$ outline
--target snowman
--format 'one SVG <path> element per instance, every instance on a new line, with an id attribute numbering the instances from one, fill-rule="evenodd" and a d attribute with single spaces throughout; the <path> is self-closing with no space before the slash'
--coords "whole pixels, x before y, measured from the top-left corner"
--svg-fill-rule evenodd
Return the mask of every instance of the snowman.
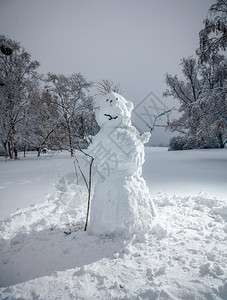
<path id="1" fill-rule="evenodd" d="M 90 221 L 90 230 L 95 233 L 100 234 L 111 234 L 118 233 L 123 234 L 127 233 L 146 232 L 150 230 L 153 225 L 155 216 L 155 208 L 145 181 L 142 176 L 142 166 L 144 162 L 144 143 L 147 143 L 150 137 L 150 133 L 145 133 L 141 136 L 136 129 L 131 123 L 131 112 L 133 108 L 133 104 L 117 93 L 112 92 L 99 100 L 96 117 L 100 130 L 88 148 L 88 154 L 94 158 L 93 168 L 97 171 L 100 176 L 94 188 L 94 194 L 91 202 Z"/>

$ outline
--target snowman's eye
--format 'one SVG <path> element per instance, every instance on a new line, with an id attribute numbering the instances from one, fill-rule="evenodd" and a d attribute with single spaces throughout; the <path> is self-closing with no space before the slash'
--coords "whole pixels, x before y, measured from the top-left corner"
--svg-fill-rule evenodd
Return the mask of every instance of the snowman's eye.
<path id="1" fill-rule="evenodd" d="M 107 102 L 110 100 L 106 99 Z"/>
<path id="2" fill-rule="evenodd" d="M 115 99 L 118 100 L 118 98 Z"/>

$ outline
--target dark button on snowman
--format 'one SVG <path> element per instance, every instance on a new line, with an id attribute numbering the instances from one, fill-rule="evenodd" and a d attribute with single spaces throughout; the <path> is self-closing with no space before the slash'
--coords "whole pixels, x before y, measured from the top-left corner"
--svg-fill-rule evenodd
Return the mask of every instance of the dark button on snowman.
<path id="1" fill-rule="evenodd" d="M 136 129 L 131 123 L 131 112 L 133 108 L 133 104 L 117 93 L 112 92 L 101 99 L 98 104 L 99 108 L 97 112 L 96 117 L 100 130 L 94 138 L 92 143 L 88 149 L 88 153 L 94 157 L 94 168 L 101 174 L 100 179 L 95 186 L 93 198 L 91 202 L 90 223 L 90 230 L 95 233 L 102 234 L 146 232 L 150 230 L 153 225 L 155 214 L 155 208 L 145 181 L 142 176 L 142 166 L 144 162 L 144 143 L 148 142 L 151 133 L 144 133 L 141 137 Z"/>

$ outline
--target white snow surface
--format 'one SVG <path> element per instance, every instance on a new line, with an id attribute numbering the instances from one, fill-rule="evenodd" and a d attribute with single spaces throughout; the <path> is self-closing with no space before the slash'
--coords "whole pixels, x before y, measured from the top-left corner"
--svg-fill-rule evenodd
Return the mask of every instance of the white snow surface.
<path id="1" fill-rule="evenodd" d="M 227 149 L 209 150 L 195 150 L 175 152 L 168 152 L 166 148 L 146 148 L 145 163 L 143 167 L 143 175 L 147 183 L 157 210 L 158 222 L 148 233 L 99 235 L 83 231 L 86 211 L 87 192 L 81 176 L 77 184 L 73 162 L 68 153 L 58 153 L 54 156 L 47 154 L 38 159 L 32 154 L 16 162 L 0 158 L 0 209 L 2 221 L 0 223 L 0 299 L 150 299 L 223 299 L 227 299 L 227 172 Z M 79 156 L 82 168 L 87 171 L 88 165 L 83 157 Z M 93 177 L 93 183 L 99 180 L 101 175 L 97 171 Z"/>

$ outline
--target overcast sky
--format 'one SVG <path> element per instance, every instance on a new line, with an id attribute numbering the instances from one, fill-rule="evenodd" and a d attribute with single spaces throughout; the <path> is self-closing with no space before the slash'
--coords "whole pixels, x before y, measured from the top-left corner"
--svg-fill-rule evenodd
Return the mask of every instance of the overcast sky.
<path id="1" fill-rule="evenodd" d="M 88 80 L 95 81 L 108 78 L 122 85 L 125 98 L 133 102 L 135 106 L 152 90 L 160 99 L 166 87 L 164 81 L 166 72 L 174 75 L 180 72 L 180 62 L 181 58 L 193 55 L 198 45 L 198 33 L 203 27 L 203 21 L 211 4 L 216 1 L 213 0 L 100 0 L 0 0 L 0 23 L 1 33 L 17 41 L 37 60 L 41 63 L 40 72 L 45 73 L 50 72 L 68 74 L 80 71 Z M 163 141 L 154 136 L 153 141 Z M 170 99 L 166 104 L 171 107 Z"/>

